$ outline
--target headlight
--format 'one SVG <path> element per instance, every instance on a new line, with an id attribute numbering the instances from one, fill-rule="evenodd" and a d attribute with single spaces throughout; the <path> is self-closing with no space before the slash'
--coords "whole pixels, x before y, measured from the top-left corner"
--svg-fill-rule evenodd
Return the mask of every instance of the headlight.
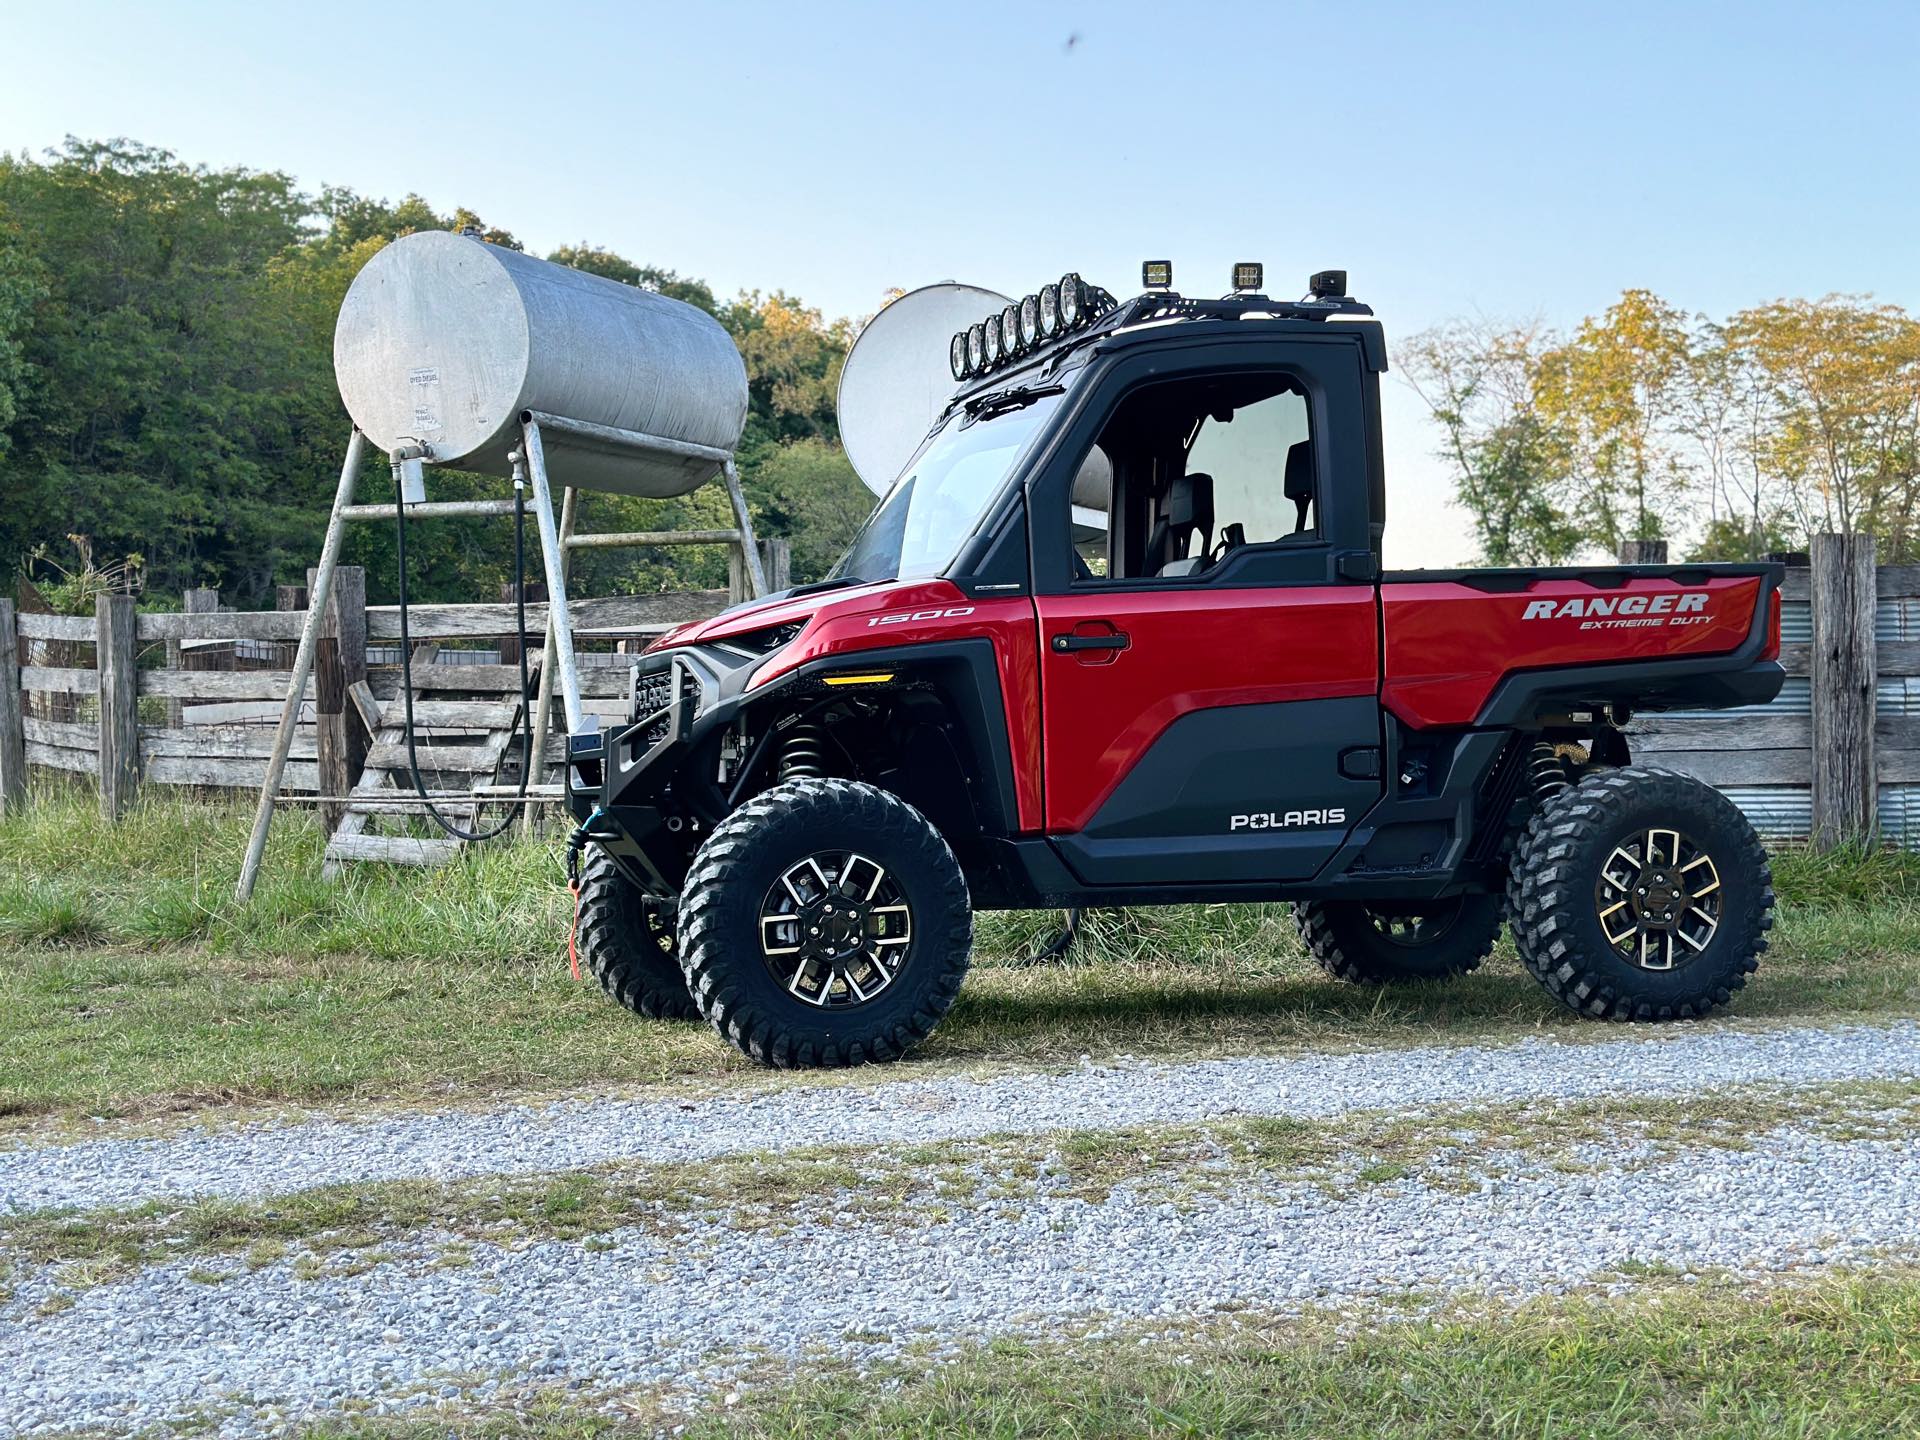
<path id="1" fill-rule="evenodd" d="M 1085 287 L 1077 273 L 1068 273 L 1059 283 L 1059 312 L 1063 328 L 1071 328 L 1079 324 L 1085 316 Z"/>
<path id="2" fill-rule="evenodd" d="M 967 336 L 963 333 L 957 333 L 953 336 L 950 346 L 950 364 L 953 376 L 956 381 L 963 380 L 969 371 Z"/>
<path id="3" fill-rule="evenodd" d="M 1031 348 L 1040 340 L 1039 301 L 1037 296 L 1030 294 L 1021 303 L 1019 309 L 1019 328 L 1023 348 Z"/>
<path id="4" fill-rule="evenodd" d="M 984 353 L 986 363 L 990 366 L 999 363 L 1004 353 L 1000 325 L 1000 316 L 989 316 L 984 323 Z"/>
<path id="5" fill-rule="evenodd" d="M 1041 331 L 1044 336 L 1051 337 L 1060 332 L 1061 326 L 1059 307 L 1059 287 L 1053 283 L 1044 287 L 1039 295 L 1039 319 Z"/>
<path id="6" fill-rule="evenodd" d="M 1018 306 L 1010 305 L 1001 313 L 1001 331 L 1004 352 L 1009 355 L 1017 354 L 1025 348 L 1021 333 Z"/>
<path id="7" fill-rule="evenodd" d="M 985 355 L 984 325 L 976 323 L 967 333 L 968 358 L 970 371 L 976 372 L 984 365 Z"/>

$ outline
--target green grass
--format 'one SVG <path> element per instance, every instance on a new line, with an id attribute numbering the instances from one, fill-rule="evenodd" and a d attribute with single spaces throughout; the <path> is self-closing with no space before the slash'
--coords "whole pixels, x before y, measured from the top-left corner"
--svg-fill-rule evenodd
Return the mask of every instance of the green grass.
<path id="1" fill-rule="evenodd" d="M 1155 1327 L 1120 1327 L 1110 1338 L 998 1339 L 955 1356 L 910 1358 L 865 1369 L 822 1358 L 798 1381 L 772 1365 L 688 1417 L 652 1393 L 586 1400 L 553 1389 L 494 1406 L 427 1417 L 341 1417 L 297 1432 L 306 1440 L 534 1440 L 619 1440 L 670 1433 L 694 1440 L 1190 1440 L 1208 1436 L 1266 1440 L 1732 1440 L 1891 1440 L 1920 1430 L 1920 1272 L 1894 1266 L 1872 1274 L 1845 1272 L 1779 1277 L 1766 1284 L 1644 1282 L 1628 1295 L 1549 1298 L 1510 1308 L 1482 1301 L 1397 1319 L 1386 1306 L 1281 1319 L 1243 1314 Z"/>
<path id="2" fill-rule="evenodd" d="M 1503 1312 L 1486 1307 L 1458 1318 L 1379 1322 L 1347 1338 L 1332 1318 L 1293 1324 L 1222 1321 L 1133 1342 L 1062 1346 L 1001 1340 L 957 1361 L 903 1371 L 893 1387 L 846 1373 L 747 1395 L 738 1414 L 706 1414 L 688 1429 L 689 1440 L 729 1437 L 1061 1437 L 1272 1436 L 1319 1440 L 1451 1440 L 1455 1437 L 1580 1437 L 1603 1440 L 1656 1436 L 1885 1437 L 1914 1434 L 1920 1413 L 1920 1277 L 1901 1273 L 1802 1281 L 1758 1298 L 1732 1290 L 1665 1288 L 1635 1299 L 1546 1301 Z"/>
<path id="3" fill-rule="evenodd" d="M 245 810 L 153 798 L 117 827 L 103 825 L 84 791 L 54 791 L 0 824 L 0 1127 L 189 1113 L 215 1106 L 437 1101 L 508 1091 L 569 1094 L 618 1084 L 734 1078 L 751 1068 L 703 1026 L 640 1021 L 568 978 L 564 951 L 569 912 L 558 841 L 485 848 L 439 871 L 358 866 L 337 886 L 320 881 L 322 833 L 305 814 L 281 816 L 254 904 L 241 909 L 230 898 L 250 818 Z M 1329 982 L 1300 952 L 1284 907 L 1269 905 L 1094 913 L 1068 964 L 1023 965 L 1052 916 L 982 916 L 976 966 L 953 1013 L 902 1076 L 941 1066 L 1073 1063 L 1081 1054 L 1235 1052 L 1293 1044 L 1396 1044 L 1553 1030 L 1580 1039 L 1610 1035 L 1555 1008 L 1503 945 L 1485 971 L 1459 983 L 1377 991 Z M 1743 1018 L 1867 1017 L 1920 1012 L 1920 857 L 1893 853 L 1823 859 L 1790 852 L 1779 857 L 1783 911 L 1774 949 L 1733 1012 Z"/>

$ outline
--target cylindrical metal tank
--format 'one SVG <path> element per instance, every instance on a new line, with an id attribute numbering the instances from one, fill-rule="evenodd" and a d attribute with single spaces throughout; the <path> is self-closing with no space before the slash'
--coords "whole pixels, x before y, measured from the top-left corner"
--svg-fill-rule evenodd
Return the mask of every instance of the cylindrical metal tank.
<path id="1" fill-rule="evenodd" d="M 435 464 L 507 475 L 523 412 L 531 411 L 731 452 L 741 436 L 748 404 L 745 367 L 729 335 L 710 315 L 680 301 L 448 232 L 417 232 L 385 246 L 358 274 L 341 307 L 334 340 L 336 380 L 349 415 L 373 443 L 388 451 L 415 444 L 428 446 Z M 555 430 L 544 430 L 544 447 L 553 484 L 655 497 L 683 495 L 719 472 L 715 458 L 642 453 Z"/>

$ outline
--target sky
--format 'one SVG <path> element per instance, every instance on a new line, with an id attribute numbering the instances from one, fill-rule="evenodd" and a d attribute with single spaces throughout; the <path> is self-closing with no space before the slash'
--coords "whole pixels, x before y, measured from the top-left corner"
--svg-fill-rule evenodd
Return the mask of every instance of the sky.
<path id="1" fill-rule="evenodd" d="M 72 136 L 127 136 L 211 166 L 245 165 L 393 199 L 417 191 L 443 212 L 464 204 L 539 252 L 583 239 L 734 291 L 784 289 L 833 316 L 871 314 L 888 290 L 954 278 L 1019 296 L 1072 268 L 1121 295 L 1136 292 L 1141 259 L 1172 258 L 1178 290 L 1223 293 L 1233 260 L 1263 260 L 1272 294 L 1300 293 L 1311 270 L 1342 267 L 1394 339 L 1466 314 L 1573 325 L 1633 286 L 1715 317 L 1778 296 L 1860 292 L 1920 310 L 1919 4 L 1541 4 L 1097 3 L 1081 0 L 929 6 L 903 3 L 441 4 L 0 3 L 0 148 L 34 153 Z M 1473 548 L 1419 400 L 1391 374 L 1384 385 L 1391 565 L 1464 562 Z"/>

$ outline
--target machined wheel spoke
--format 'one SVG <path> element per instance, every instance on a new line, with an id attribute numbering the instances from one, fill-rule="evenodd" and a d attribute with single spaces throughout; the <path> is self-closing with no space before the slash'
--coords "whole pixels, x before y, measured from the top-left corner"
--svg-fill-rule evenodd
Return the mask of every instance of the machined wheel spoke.
<path id="1" fill-rule="evenodd" d="M 1671 971 L 1707 949 L 1717 929 L 1722 893 L 1717 868 L 1710 854 L 1679 830 L 1669 827 L 1651 827 L 1616 844 L 1603 864 L 1594 891 L 1595 914 L 1602 935 L 1622 958 L 1649 971 Z"/>
<path id="2" fill-rule="evenodd" d="M 769 889 L 760 907 L 759 933 L 763 959 L 770 973 L 790 995 L 818 1009 L 860 1005 L 875 998 L 892 983 L 913 954 L 912 911 L 903 890 L 883 864 L 859 852 L 828 850 L 814 853 L 786 867 Z"/>

